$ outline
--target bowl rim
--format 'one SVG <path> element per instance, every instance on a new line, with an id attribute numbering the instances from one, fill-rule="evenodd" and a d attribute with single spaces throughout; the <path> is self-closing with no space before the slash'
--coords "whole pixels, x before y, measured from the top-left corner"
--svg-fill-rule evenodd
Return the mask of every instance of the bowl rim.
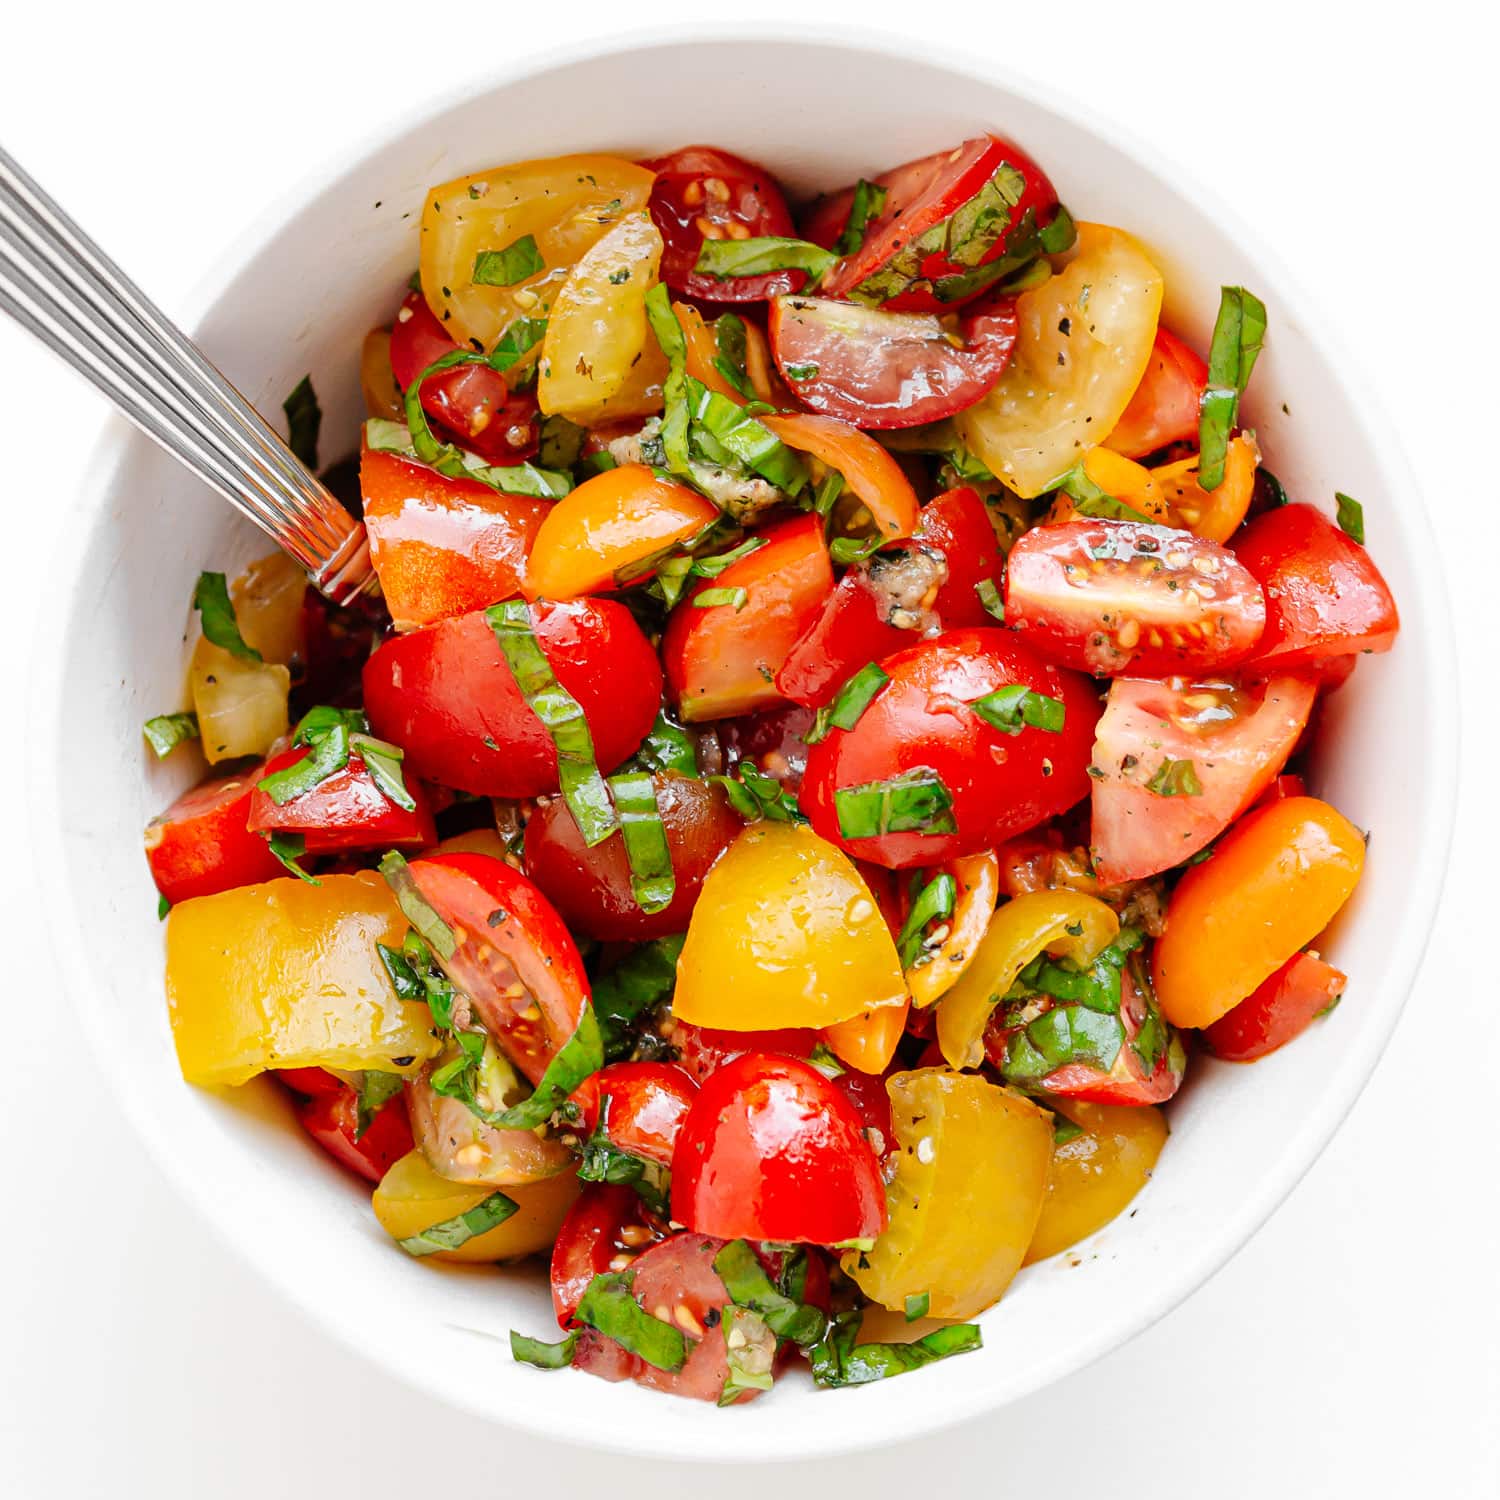
<path id="1" fill-rule="evenodd" d="M 523 80 L 612 56 L 694 44 L 765 43 L 835 47 L 853 56 L 914 62 L 1000 88 L 1110 143 L 1193 199 L 1239 242 L 1279 305 L 1329 365 L 1353 403 L 1353 420 L 1375 463 L 1410 510 L 1405 527 L 1415 588 L 1402 613 L 1424 625 L 1408 637 L 1445 718 L 1427 724 L 1427 814 L 1408 885 L 1408 904 L 1380 988 L 1395 999 L 1358 1034 L 1358 1046 L 1343 1055 L 1335 1086 L 1321 1093 L 1272 1169 L 1191 1256 L 1133 1302 L 1130 1313 L 1086 1339 L 1064 1360 L 1035 1359 L 1036 1378 L 1017 1400 L 1121 1347 L 1193 1294 L 1249 1241 L 1318 1159 L 1371 1078 L 1415 985 L 1442 892 L 1455 819 L 1459 755 L 1454 626 L 1431 517 L 1396 430 L 1359 368 L 1319 317 L 1315 300 L 1241 214 L 1181 164 L 1072 94 L 985 56 L 964 55 L 948 44 L 891 30 L 831 22 L 800 23 L 773 18 L 768 21 L 663 23 L 559 43 L 491 71 L 444 98 L 390 112 L 377 136 L 318 162 L 286 186 L 216 255 L 182 301 L 182 325 L 195 333 L 222 289 L 269 247 L 295 213 L 364 159 L 438 115 L 506 90 Z M 900 1430 L 858 1431 L 854 1423 L 779 1445 L 775 1454 L 747 1443 L 721 1422 L 692 1454 L 653 1440 L 646 1426 L 580 1432 L 563 1403 L 541 1396 L 502 1412 L 393 1358 L 392 1345 L 347 1328 L 307 1285 L 256 1256 L 199 1198 L 166 1130 L 146 1101 L 117 1081 L 99 1040 L 85 1024 L 90 1046 L 118 1104 L 165 1175 L 216 1237 L 312 1324 L 413 1390 L 504 1427 L 583 1447 L 640 1457 L 775 1463 L 872 1450 L 955 1426 L 997 1406 L 990 1394 L 977 1388 Z M 81 944 L 67 940 L 75 913 L 62 834 L 65 803 L 55 747 L 67 728 L 62 686 L 70 631 L 38 627 L 28 688 L 45 729 L 28 740 L 29 813 L 49 936 L 64 976 L 63 990 L 77 1013 L 91 980 Z M 108 483 L 139 437 L 124 419 L 109 413 L 80 467 L 50 571 L 75 593 L 80 534 L 103 509 Z"/>

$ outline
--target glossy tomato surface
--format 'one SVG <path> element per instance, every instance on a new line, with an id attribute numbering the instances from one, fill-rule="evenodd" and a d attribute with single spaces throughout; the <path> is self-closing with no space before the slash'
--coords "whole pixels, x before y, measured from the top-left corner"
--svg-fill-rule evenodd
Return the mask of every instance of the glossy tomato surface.
<path id="1" fill-rule="evenodd" d="M 1347 976 L 1312 952 L 1300 952 L 1291 958 L 1248 997 L 1206 1028 L 1202 1035 L 1215 1056 L 1238 1062 L 1252 1062 L 1280 1048 L 1309 1028 L 1314 1020 L 1333 1009 L 1346 989 Z"/>
<path id="2" fill-rule="evenodd" d="M 247 772 L 208 781 L 188 791 L 148 825 L 145 834 L 145 849 L 151 873 L 160 893 L 172 904 L 195 897 L 217 894 L 236 887 L 274 879 L 286 872 L 278 860 L 270 853 L 265 840 L 247 829 L 254 785 L 266 772 L 262 764 Z"/>
<path id="3" fill-rule="evenodd" d="M 416 807 L 409 811 L 391 802 L 377 786 L 361 756 L 351 752 L 347 765 L 299 796 L 279 805 L 257 785 L 252 794 L 248 819 L 249 830 L 255 834 L 290 833 L 302 836 L 307 854 L 325 853 L 336 850 L 432 844 L 436 839 L 433 817 L 425 791 L 414 780 L 406 787 Z M 270 758 L 265 774 L 275 774 L 301 763 L 314 753 L 309 747 L 295 747 Z"/>
<path id="4" fill-rule="evenodd" d="M 1152 351 L 1145 374 L 1120 419 L 1105 441 L 1108 447 L 1131 458 L 1141 458 L 1169 444 L 1179 442 L 1192 442 L 1196 448 L 1199 428 L 1199 406 L 1207 381 L 1207 364 L 1187 344 L 1163 326 L 1158 326 Z"/>
<path id="5" fill-rule="evenodd" d="M 569 1097 L 579 1114 L 576 1131 L 585 1138 L 592 1135 L 600 1123 L 602 1108 L 608 1140 L 620 1150 L 670 1167 L 680 1128 L 698 1090 L 695 1081 L 680 1067 L 667 1063 L 643 1061 L 613 1063 L 592 1075 Z"/>
<path id="6" fill-rule="evenodd" d="M 354 1088 L 341 1084 L 337 1091 L 315 1095 L 299 1102 L 296 1113 L 301 1126 L 334 1160 L 371 1183 L 378 1183 L 395 1162 L 414 1148 L 403 1095 L 398 1093 L 378 1109 L 362 1135 L 359 1131 L 359 1100 Z"/>
<path id="7" fill-rule="evenodd" d="M 551 735 L 523 696 L 484 612 L 476 611 L 385 642 L 366 662 L 363 677 L 366 710 L 375 733 L 403 747 L 411 774 L 479 795 L 525 797 L 558 790 L 557 751 Z M 607 774 L 637 749 L 653 721 L 660 703 L 661 671 L 654 651 L 625 607 L 610 600 L 580 599 L 560 602 L 539 601 L 529 608 L 535 636 L 558 681 L 583 708 L 599 769 Z"/>
<path id="8" fill-rule="evenodd" d="M 713 1071 L 704 1082 L 683 1126 L 673 1164 L 672 1212 L 675 1220 L 715 1237 L 831 1244 L 878 1235 L 886 1224 L 884 1188 L 860 1115 L 846 1095 L 814 1068 L 793 1058 L 749 1053 Z"/>
<path id="9" fill-rule="evenodd" d="M 816 831 L 857 857 L 890 868 L 927 865 L 994 846 L 1068 809 L 1089 793 L 1088 768 L 1098 705 L 1093 685 L 1080 675 L 1046 664 L 1008 631 L 981 628 L 949 632 L 898 652 L 880 664 L 891 679 L 850 731 L 836 730 L 811 750 L 800 800 Z M 890 831 L 878 836 L 847 838 L 840 832 L 836 793 L 924 769 L 936 772 L 952 799 L 953 832 Z M 968 705 L 1011 684 L 1019 685 L 1064 704 L 1064 726 L 1056 733 L 1026 726 L 1013 736 L 991 726 Z"/>
<path id="10" fill-rule="evenodd" d="M 647 1213 L 634 1189 L 624 1185 L 589 1183 L 568 1213 L 558 1233 L 551 1256 L 550 1277 L 555 1313 L 563 1329 L 571 1325 L 577 1306 L 593 1277 L 621 1267 L 612 1263 L 619 1260 L 627 1264 L 646 1247 L 665 1237 L 666 1227 Z"/>

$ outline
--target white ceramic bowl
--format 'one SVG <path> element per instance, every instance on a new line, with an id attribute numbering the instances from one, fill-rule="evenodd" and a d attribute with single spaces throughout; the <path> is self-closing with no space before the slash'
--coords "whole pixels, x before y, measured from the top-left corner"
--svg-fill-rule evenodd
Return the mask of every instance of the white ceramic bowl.
<path id="1" fill-rule="evenodd" d="M 176 1069 L 162 993 L 162 943 L 139 835 L 144 823 L 200 772 L 181 757 L 157 766 L 141 750 L 139 724 L 181 697 L 192 582 L 202 567 L 235 570 L 266 542 L 124 425 L 110 431 L 83 477 L 74 554 L 58 563 L 58 645 L 37 672 L 36 840 L 68 987 L 127 1112 L 164 1166 L 237 1250 L 338 1337 L 399 1377 L 481 1415 L 567 1440 L 641 1453 L 733 1461 L 830 1453 L 926 1431 L 1002 1404 L 1069 1373 L 1142 1329 L 1188 1295 L 1250 1236 L 1320 1152 L 1370 1074 L 1412 983 L 1440 886 L 1451 819 L 1454 695 L 1444 595 L 1417 494 L 1391 435 L 1314 329 L 1313 307 L 1208 193 L 1035 88 L 912 47 L 803 36 L 768 39 L 760 25 L 739 35 L 595 47 L 525 69 L 439 114 L 393 131 L 384 145 L 302 190 L 220 269 L 195 332 L 209 353 L 265 412 L 309 369 L 325 404 L 325 443 L 356 432 L 360 338 L 392 314 L 416 257 L 416 219 L 427 185 L 499 162 L 593 148 L 640 155 L 707 139 L 768 163 L 796 193 L 828 187 L 996 128 L 1041 161 L 1077 217 L 1121 224 L 1147 241 L 1167 274 L 1169 322 L 1204 348 L 1222 283 L 1245 283 L 1264 296 L 1272 329 L 1248 405 L 1268 460 L 1295 495 L 1330 505 L 1334 484 L 1360 497 L 1373 520 L 1373 549 L 1400 602 L 1405 629 L 1393 654 L 1369 661 L 1331 702 L 1314 786 L 1375 835 L 1364 882 L 1328 947 L 1353 977 L 1350 998 L 1331 1021 L 1251 1070 L 1198 1059 L 1172 1113 L 1172 1140 L 1136 1211 L 1069 1255 L 1026 1270 L 984 1322 L 985 1350 L 860 1392 L 819 1393 L 797 1376 L 751 1407 L 729 1412 L 569 1374 L 547 1376 L 512 1364 L 501 1338 L 512 1325 L 544 1336 L 552 1321 L 547 1290 L 536 1270 L 467 1272 L 414 1265 L 391 1246 L 357 1188 L 295 1129 L 283 1096 L 266 1082 L 223 1096 L 185 1086 Z"/>

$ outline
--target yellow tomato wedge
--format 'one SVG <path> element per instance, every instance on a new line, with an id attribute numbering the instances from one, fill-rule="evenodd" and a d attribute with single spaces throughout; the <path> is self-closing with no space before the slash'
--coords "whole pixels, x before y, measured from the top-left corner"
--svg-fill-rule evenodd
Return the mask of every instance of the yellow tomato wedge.
<path id="1" fill-rule="evenodd" d="M 1077 251 L 1068 264 L 1041 285 L 1017 297 L 1019 333 L 1014 356 L 995 388 L 985 398 L 953 419 L 966 446 L 1011 488 L 1027 499 L 1043 493 L 1079 461 L 1080 453 L 1112 431 L 1144 374 L 1152 352 L 1163 291 L 1163 278 L 1137 241 L 1118 229 L 1086 223 L 1078 225 Z"/>
<path id="2" fill-rule="evenodd" d="M 905 1006 L 907 998 L 894 941 L 869 889 L 849 857 L 805 826 L 762 820 L 745 829 L 710 870 L 695 906 L 678 964 L 673 1013 L 694 1025 L 736 1030 L 828 1027 L 874 1008 Z"/>
<path id="3" fill-rule="evenodd" d="M 527 565 L 526 591 L 533 597 L 562 600 L 619 586 L 622 572 L 692 536 L 719 517 L 718 510 L 689 487 L 661 478 L 644 464 L 621 465 L 590 478 L 553 505 L 538 530 Z"/>
<path id="4" fill-rule="evenodd" d="M 202 750 L 209 763 L 251 755 L 263 755 L 275 739 L 287 733 L 290 674 L 286 666 L 271 662 L 246 660 L 200 637 L 194 648 L 189 671 L 189 686 L 199 724 Z"/>
<path id="5" fill-rule="evenodd" d="M 405 423 L 405 414 L 401 391 L 396 382 L 390 358 L 391 333 L 387 328 L 377 328 L 368 333 L 362 345 L 360 367 L 360 383 L 367 416 Z"/>
<path id="6" fill-rule="evenodd" d="M 540 359 L 537 398 L 542 411 L 587 426 L 661 411 L 669 364 L 649 328 L 645 310 L 646 293 L 656 284 L 663 243 L 661 234 L 644 211 L 624 217 L 576 262 L 557 292 L 550 311 Z"/>
<path id="7" fill-rule="evenodd" d="M 182 902 L 172 908 L 166 923 L 166 987 L 170 1018 L 181 1071 L 187 1081 L 207 1085 L 239 1085 L 263 1070 L 305 1067 L 411 1073 L 438 1048 L 427 1005 L 397 998 L 375 945 L 400 946 L 408 925 L 385 881 L 373 872 L 325 875 L 317 886 L 289 877 Z"/>
<path id="8" fill-rule="evenodd" d="M 850 1019 L 827 1027 L 824 1032 L 825 1040 L 840 1061 L 857 1071 L 873 1074 L 883 1073 L 893 1058 L 904 1031 L 910 1008 L 909 1001 L 897 1004 L 888 1004 L 863 1011 Z"/>
<path id="9" fill-rule="evenodd" d="M 1080 1132 L 1054 1146 L 1050 1176 L 1041 1215 L 1025 1258 L 1026 1265 L 1053 1255 L 1083 1240 L 1123 1212 L 1150 1177 L 1168 1135 L 1163 1111 L 1153 1106 L 1114 1106 L 1059 1099 L 1047 1102 Z"/>
<path id="10" fill-rule="evenodd" d="M 1198 481 L 1199 459 L 1197 455 L 1151 471 L 1161 496 L 1175 516 L 1178 524 L 1209 540 L 1225 543 L 1244 520 L 1253 497 L 1256 470 L 1261 459 L 1253 435 L 1242 433 L 1231 439 L 1226 454 L 1224 479 L 1214 491 L 1204 491 Z"/>
<path id="11" fill-rule="evenodd" d="M 948 923 L 948 933 L 937 946 L 925 950 L 917 961 L 904 976 L 914 1004 L 922 1008 L 932 1005 L 950 989 L 973 961 L 995 910 L 999 892 L 999 864 L 993 850 L 954 859 L 945 867 L 956 881 L 954 909 Z"/>
<path id="12" fill-rule="evenodd" d="M 473 1237 L 455 1249 L 438 1252 L 420 1259 L 440 1262 L 477 1263 L 512 1259 L 549 1249 L 580 1190 L 575 1171 L 568 1172 L 527 1186 L 507 1187 L 502 1191 L 518 1205 L 518 1211 L 492 1229 Z M 373 1192 L 372 1204 L 377 1221 L 397 1241 L 417 1236 L 436 1225 L 468 1212 L 489 1197 L 493 1189 L 460 1186 L 436 1174 L 418 1149 L 414 1150 L 393 1163 Z"/>
<path id="13" fill-rule="evenodd" d="M 1065 890 L 1051 890 L 1019 895 L 998 908 L 971 964 L 942 1000 L 937 1011 L 937 1037 L 944 1057 L 952 1067 L 977 1067 L 983 1059 L 982 1037 L 993 1006 L 1010 990 L 1021 970 L 1044 950 L 1055 957 L 1066 956 L 1083 966 L 1118 935 L 1119 919 L 1107 905 L 1092 897 Z"/>
<path id="14" fill-rule="evenodd" d="M 303 648 L 303 607 L 309 580 L 304 569 L 285 553 L 279 551 L 253 561 L 228 586 L 236 618 L 243 639 L 268 662 L 288 666 Z"/>
<path id="15" fill-rule="evenodd" d="M 429 191 L 421 221 L 420 280 L 429 307 L 459 345 L 489 350 L 514 319 L 545 317 L 569 269 L 622 218 L 645 209 L 654 173 L 622 158 L 603 155 L 575 155 L 501 166 L 444 183 Z M 542 265 L 505 286 L 485 283 L 520 271 L 532 263 L 528 239 Z M 507 253 L 514 266 L 489 268 L 489 257 Z"/>
<path id="16" fill-rule="evenodd" d="M 889 1225 L 869 1253 L 847 1252 L 842 1266 L 869 1298 L 890 1309 L 903 1308 L 907 1297 L 927 1293 L 932 1317 L 964 1319 L 997 1302 L 1020 1267 L 1041 1213 L 1052 1151 L 1052 1128 L 1049 1116 L 1033 1102 L 974 1075 L 928 1068 L 893 1076 L 887 1083 L 898 1150 L 894 1178 L 888 1189 Z"/>

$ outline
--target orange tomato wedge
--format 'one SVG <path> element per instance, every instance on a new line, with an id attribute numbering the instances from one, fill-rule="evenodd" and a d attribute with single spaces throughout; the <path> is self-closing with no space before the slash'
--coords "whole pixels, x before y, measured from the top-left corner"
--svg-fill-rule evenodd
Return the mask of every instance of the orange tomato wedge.
<path id="1" fill-rule="evenodd" d="M 629 464 L 609 470 L 585 481 L 552 507 L 538 529 L 527 566 L 525 590 L 529 597 L 564 600 L 618 586 L 617 574 L 690 537 L 717 518 L 716 507 L 688 487 L 661 478 L 645 465 Z"/>
<path id="2" fill-rule="evenodd" d="M 863 502 L 880 534 L 889 541 L 909 536 L 916 526 L 920 510 L 915 492 L 896 459 L 875 440 L 851 425 L 831 417 L 808 413 L 760 417 L 761 422 L 789 447 L 803 451 L 841 473 L 850 490 Z"/>
<path id="3" fill-rule="evenodd" d="M 1226 454 L 1224 479 L 1214 491 L 1204 491 L 1198 483 L 1199 455 L 1149 471 L 1162 498 L 1182 526 L 1207 539 L 1225 543 L 1244 520 L 1253 497 L 1255 473 L 1260 461 L 1259 451 L 1253 436 L 1241 433 L 1231 440 Z"/>
<path id="4" fill-rule="evenodd" d="M 871 1074 L 883 1073 L 892 1060 L 905 1029 L 910 1003 L 904 999 L 898 1003 L 868 1009 L 845 1021 L 825 1027 L 824 1038 L 841 1062 L 858 1071 Z"/>
<path id="5" fill-rule="evenodd" d="M 745 397 L 725 379 L 714 363 L 718 355 L 717 341 L 714 333 L 707 325 L 697 308 L 689 304 L 673 302 L 672 307 L 684 335 L 686 372 L 709 389 L 739 405 L 745 405 Z"/>
<path id="6" fill-rule="evenodd" d="M 957 888 L 948 934 L 939 946 L 924 953 L 923 960 L 905 971 L 905 978 L 915 1006 L 929 1007 L 954 985 L 970 964 L 994 914 L 999 891 L 999 860 L 993 850 L 954 859 L 944 867 L 954 877 Z"/>

